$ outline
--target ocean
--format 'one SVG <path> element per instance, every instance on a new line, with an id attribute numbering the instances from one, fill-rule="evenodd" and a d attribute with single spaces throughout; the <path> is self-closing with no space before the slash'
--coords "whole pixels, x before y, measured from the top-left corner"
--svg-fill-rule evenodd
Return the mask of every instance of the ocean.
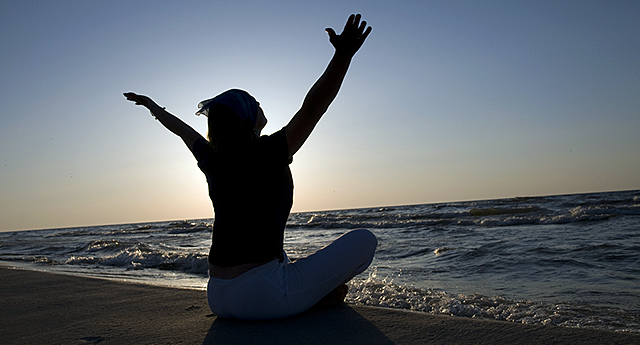
<path id="1" fill-rule="evenodd" d="M 377 235 L 379 243 L 372 266 L 350 282 L 347 303 L 413 310 L 428 313 L 501 320 L 523 323 L 592 328 L 640 333 L 640 190 L 630 191 L 531 197 L 297 213 L 291 215 L 285 233 L 285 250 L 292 259 L 307 256 L 350 229 L 368 228 Z M 0 259 L 7 265 L 20 268 L 172 287 L 204 290 L 206 285 L 212 219 L 191 220 L 9 232 L 0 233 Z"/>

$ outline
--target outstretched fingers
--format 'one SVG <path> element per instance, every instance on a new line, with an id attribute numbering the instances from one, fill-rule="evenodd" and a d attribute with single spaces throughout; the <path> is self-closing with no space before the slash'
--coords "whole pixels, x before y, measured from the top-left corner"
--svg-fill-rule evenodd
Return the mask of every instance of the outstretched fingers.
<path id="1" fill-rule="evenodd" d="M 150 98 L 146 96 L 142 95 L 139 95 L 132 92 L 128 92 L 123 94 L 129 102 L 130 101 L 135 102 L 136 105 L 140 105 L 147 106 L 152 102 Z"/>
<path id="2" fill-rule="evenodd" d="M 361 18 L 361 14 L 351 14 L 348 19 L 343 30 L 343 33 L 348 32 L 353 30 L 357 30 L 360 23 Z"/>
<path id="3" fill-rule="evenodd" d="M 131 92 L 128 92 L 123 94 L 128 101 L 136 101 L 136 94 Z"/>
<path id="4" fill-rule="evenodd" d="M 136 94 L 132 92 L 128 92 L 123 94 L 129 102 L 130 101 L 135 102 L 136 105 L 140 105 L 140 103 L 139 96 Z"/>
<path id="5" fill-rule="evenodd" d="M 360 19 L 362 18 L 361 14 L 352 14 L 347 21 L 343 34 L 348 34 L 354 35 L 356 39 L 364 39 L 368 36 L 371 31 L 371 27 L 367 27 L 367 22 Z"/>
<path id="6" fill-rule="evenodd" d="M 370 27 L 366 27 L 367 23 L 365 22 L 367 21 L 363 21 L 360 26 L 359 28 L 359 32 L 360 32 L 356 37 L 364 41 L 368 36 L 372 30 L 373 29 L 369 26 Z"/>
<path id="7" fill-rule="evenodd" d="M 347 22 L 345 24 L 344 29 L 343 31 L 348 29 L 351 24 L 352 26 L 355 20 L 356 15 L 352 14 L 351 14 L 347 20 Z"/>
<path id="8" fill-rule="evenodd" d="M 346 26 L 344 31 L 341 35 L 345 35 L 345 44 L 348 45 L 353 52 L 353 54 L 358 51 L 372 30 L 372 28 L 367 26 L 367 22 L 363 20 L 361 22 L 361 14 L 351 15 L 348 21 L 349 24 Z"/>

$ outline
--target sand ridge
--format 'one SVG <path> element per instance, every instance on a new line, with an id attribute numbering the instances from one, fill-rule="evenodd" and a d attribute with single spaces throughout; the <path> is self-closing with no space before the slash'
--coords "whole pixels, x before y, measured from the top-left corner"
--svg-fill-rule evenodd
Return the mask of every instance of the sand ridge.
<path id="1" fill-rule="evenodd" d="M 219 319 L 212 315 L 207 305 L 205 291 L 176 289 L 57 274 L 0 267 L 0 343 L 5 344 L 258 344 L 515 344 L 640 344 L 640 334 L 569 328 L 553 326 L 526 325 L 506 322 L 443 316 L 391 309 L 345 305 L 317 310 L 283 320 L 260 322 L 245 322 Z"/>

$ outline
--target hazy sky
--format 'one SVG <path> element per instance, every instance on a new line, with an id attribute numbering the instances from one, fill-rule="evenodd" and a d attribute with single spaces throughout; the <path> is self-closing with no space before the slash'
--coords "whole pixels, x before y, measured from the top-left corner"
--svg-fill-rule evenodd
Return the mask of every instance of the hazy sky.
<path id="1" fill-rule="evenodd" d="M 213 217 L 205 179 L 185 145 L 153 119 L 145 109 L 124 100 L 123 91 L 144 93 L 205 135 L 207 118 L 194 116 L 198 102 L 231 88 L 244 88 L 259 100 L 269 121 L 264 133 L 271 133 L 283 127 L 299 108 L 307 91 L 323 71 L 334 52 L 323 29 L 330 26 L 340 32 L 349 14 L 360 12 L 374 30 L 354 59 L 339 95 L 291 165 L 296 185 L 294 211 L 305 211 L 630 189 L 640 189 L 640 1 L 132 1 L 50 1 L 0 0 L 0 119 L 0 230 L 13 230 Z"/>

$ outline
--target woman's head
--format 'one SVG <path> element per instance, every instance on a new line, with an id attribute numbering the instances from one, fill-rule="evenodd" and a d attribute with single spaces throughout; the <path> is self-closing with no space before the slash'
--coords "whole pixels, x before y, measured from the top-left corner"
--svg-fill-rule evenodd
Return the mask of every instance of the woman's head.
<path id="1" fill-rule="evenodd" d="M 225 105 L 234 111 L 241 119 L 252 127 L 256 122 L 258 112 L 257 108 L 258 104 L 254 97 L 245 91 L 237 89 L 231 89 L 213 98 L 200 102 L 198 106 L 201 109 L 195 114 L 199 115 L 201 114 L 208 116 L 212 106 L 217 105 Z"/>
<path id="2" fill-rule="evenodd" d="M 212 145 L 219 150 L 224 150 L 238 148 L 257 138 L 267 122 L 263 112 L 255 98 L 245 91 L 236 89 L 231 89 L 211 99 L 203 101 L 198 105 L 200 109 L 196 114 L 198 115 L 203 114 L 208 117 L 208 128 L 209 126 L 208 138 Z"/>

